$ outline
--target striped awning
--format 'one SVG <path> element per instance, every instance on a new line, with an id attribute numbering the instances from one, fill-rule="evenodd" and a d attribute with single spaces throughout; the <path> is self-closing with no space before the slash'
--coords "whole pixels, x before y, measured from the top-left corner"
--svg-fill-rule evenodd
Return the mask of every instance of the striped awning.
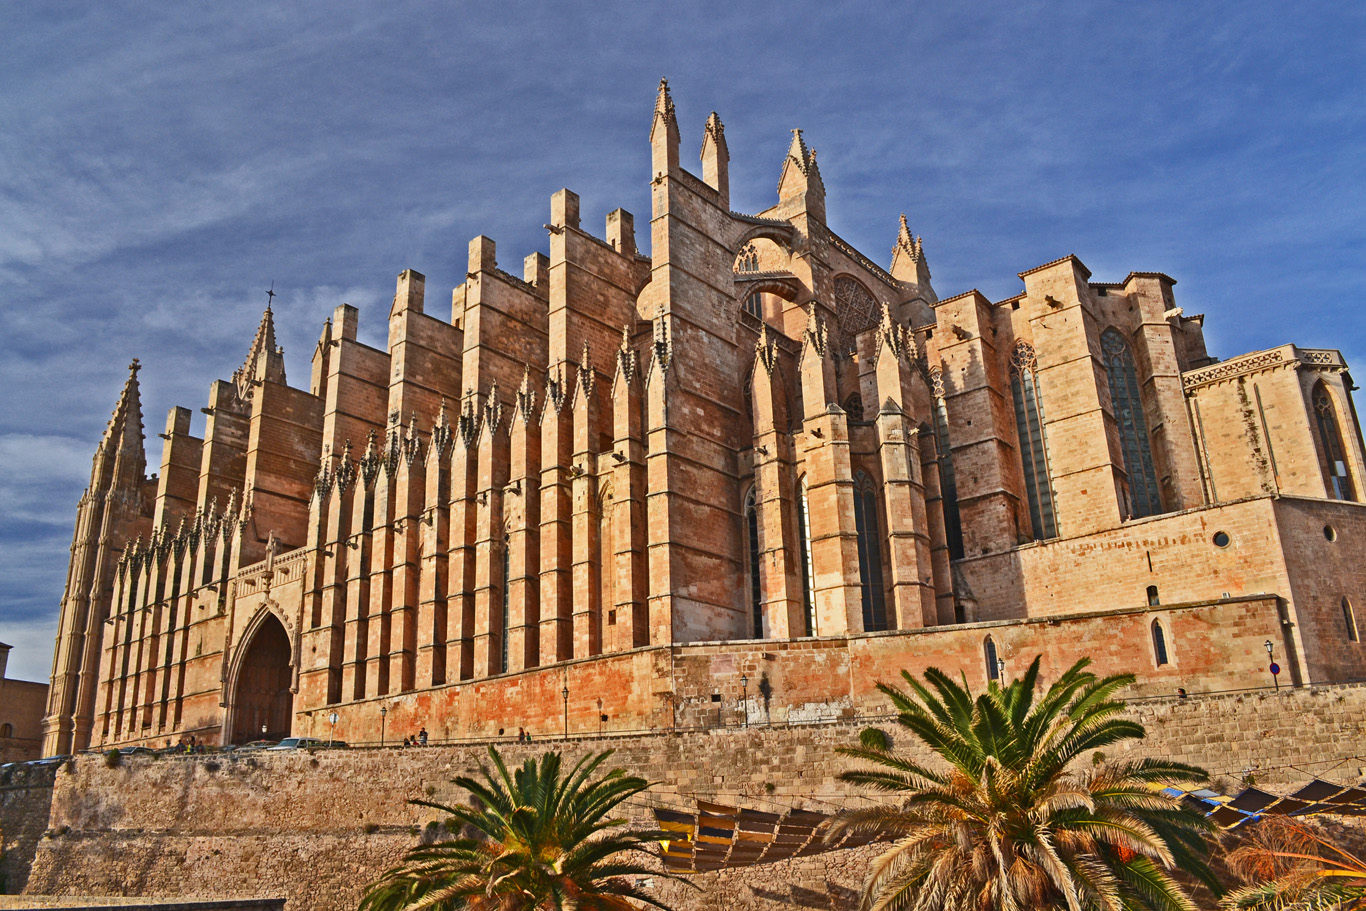
<path id="1" fill-rule="evenodd" d="M 826 841 L 821 827 L 832 815 L 803 810 L 773 813 L 698 801 L 696 810 L 692 812 L 653 808 L 658 827 L 670 835 L 662 855 L 666 868 L 676 872 L 703 872 L 725 868 L 743 867 L 867 844 L 875 839 L 870 836 L 846 836 L 832 842 Z"/>

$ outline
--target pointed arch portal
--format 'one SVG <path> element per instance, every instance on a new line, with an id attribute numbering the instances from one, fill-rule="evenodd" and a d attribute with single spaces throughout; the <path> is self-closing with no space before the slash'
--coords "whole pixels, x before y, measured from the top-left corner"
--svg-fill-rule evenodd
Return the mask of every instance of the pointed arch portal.
<path id="1" fill-rule="evenodd" d="M 258 738 L 281 739 L 290 735 L 292 718 L 291 667 L 291 650 L 287 633 L 278 618 L 268 611 L 251 638 L 238 671 L 234 694 L 232 742 L 242 744 Z"/>

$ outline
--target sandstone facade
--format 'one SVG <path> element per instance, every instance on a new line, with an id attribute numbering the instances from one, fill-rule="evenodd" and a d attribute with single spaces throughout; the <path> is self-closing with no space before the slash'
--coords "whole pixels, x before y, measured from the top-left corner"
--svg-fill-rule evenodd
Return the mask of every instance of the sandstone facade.
<path id="1" fill-rule="evenodd" d="M 42 744 L 42 724 L 47 704 L 48 684 L 10 679 L 6 675 L 8 656 L 12 646 L 0 642 L 0 763 L 27 760 L 39 758 Z"/>
<path id="2" fill-rule="evenodd" d="M 578 198 L 566 189 L 552 197 L 548 253 L 527 256 L 520 277 L 500 268 L 493 240 L 476 237 L 449 316 L 432 312 L 421 273 L 400 274 L 383 351 L 358 341 L 359 312 L 343 303 L 322 329 L 305 388 L 288 386 L 269 307 L 240 371 L 211 385 L 203 436 L 193 436 L 188 407 L 167 415 L 159 471 L 147 476 L 136 361 L 97 454 L 78 513 L 45 724 L 47 753 L 194 736 L 215 743 L 327 731 L 356 742 L 428 729 L 448 739 L 524 725 L 537 732 L 662 729 L 737 713 L 777 721 L 838 717 L 876 708 L 875 681 L 937 662 L 979 684 L 1042 653 L 1050 668 L 1092 654 L 1103 670 L 1136 672 L 1141 692 L 1212 691 L 1267 686 L 1268 641 L 1286 686 L 1366 678 L 1366 658 L 1353 616 L 1366 594 L 1366 464 L 1346 366 L 1338 352 L 1285 346 L 1220 362 L 1206 354 L 1200 317 L 1180 311 L 1168 275 L 1142 271 L 1102 284 L 1073 256 L 1022 272 L 1023 292 L 995 303 L 974 291 L 939 300 L 921 242 L 902 220 L 886 270 L 830 230 L 817 157 L 796 131 L 780 171 L 776 205 L 753 216 L 730 211 L 725 129 L 713 113 L 703 131 L 700 178 L 682 169 L 674 104 L 662 84 L 651 124 L 651 255 L 638 252 L 631 213 L 613 211 L 600 240 L 580 226 Z"/>

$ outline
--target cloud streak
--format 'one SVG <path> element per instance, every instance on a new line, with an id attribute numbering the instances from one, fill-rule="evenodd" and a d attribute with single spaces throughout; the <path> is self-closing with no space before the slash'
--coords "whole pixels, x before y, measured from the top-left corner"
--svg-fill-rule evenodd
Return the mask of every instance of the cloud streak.
<path id="1" fill-rule="evenodd" d="M 1366 357 L 1366 326 L 1355 303 L 1365 297 L 1366 196 L 1359 170 L 1366 132 L 1365 12 L 1338 4 L 1156 3 L 1026 2 L 1009 5 L 933 4 L 703 3 L 668 9 L 644 4 L 285 5 L 272 2 L 158 11 L 131 4 L 12 8 L 0 41 L 0 385 L 0 527 L 0 638 L 18 645 L 55 626 L 75 505 L 131 356 L 140 356 L 149 445 L 173 404 L 198 409 L 213 378 L 228 376 L 245 355 L 272 279 L 290 378 L 302 384 L 322 321 L 343 300 L 362 307 L 361 339 L 380 345 L 394 276 L 408 266 L 426 273 L 433 303 L 463 279 L 468 238 L 493 236 L 506 269 L 545 243 L 550 195 L 565 185 L 582 195 L 584 226 L 599 234 L 605 214 L 620 205 L 635 213 L 639 244 L 648 250 L 648 129 L 656 79 L 669 75 L 678 105 L 685 165 L 694 169 L 706 114 L 715 108 L 726 122 L 734 206 L 752 212 L 770 205 L 791 127 L 820 150 L 833 228 L 877 260 L 885 260 L 901 211 L 924 238 L 937 289 L 944 297 L 976 286 L 997 299 L 1017 291 L 1019 270 L 1074 252 L 1103 280 L 1157 268 L 1178 278 L 1178 304 L 1205 313 L 1212 351 L 1225 356 L 1287 342 L 1342 348 L 1351 363 Z M 45 646 L 12 655 L 16 676 L 46 677 L 51 658 Z"/>

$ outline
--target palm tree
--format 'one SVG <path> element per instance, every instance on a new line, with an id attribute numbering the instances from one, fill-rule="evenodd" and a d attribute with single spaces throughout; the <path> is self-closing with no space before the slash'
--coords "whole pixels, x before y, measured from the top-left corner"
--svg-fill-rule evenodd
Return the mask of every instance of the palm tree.
<path id="1" fill-rule="evenodd" d="M 616 768 L 592 778 L 611 752 L 582 757 L 566 776 L 561 776 L 561 757 L 552 751 L 510 772 L 496 749 L 488 748 L 493 769 L 480 765 L 481 780 L 462 776 L 453 781 L 473 796 L 472 806 L 451 806 L 423 801 L 412 802 L 448 813 L 447 826 L 457 837 L 415 848 L 368 889 L 360 904 L 361 911 L 403 911 L 421 909 L 440 911 L 527 911 L 547 909 L 581 909 L 585 911 L 628 911 L 637 907 L 631 900 L 666 907 L 635 884 L 637 876 L 670 877 L 656 868 L 642 863 L 639 855 L 650 855 L 647 845 L 665 837 L 659 832 L 626 830 L 624 819 L 610 815 L 625 801 L 646 790 L 650 783 Z"/>
<path id="2" fill-rule="evenodd" d="M 1163 783 L 1207 781 L 1203 770 L 1167 760 L 1104 761 L 1100 749 L 1145 735 L 1141 724 L 1118 717 L 1125 704 L 1112 696 L 1135 679 L 1131 674 L 1098 678 L 1083 659 L 1069 669 L 1035 702 L 1040 661 L 1036 658 L 1023 677 L 1003 687 L 993 683 L 978 697 L 937 668 L 925 671 L 925 684 L 903 671 L 909 691 L 879 683 L 898 711 L 897 723 L 915 735 L 943 761 L 941 769 L 894 750 L 885 731 L 864 730 L 860 745 L 839 751 L 873 766 L 842 773 L 843 780 L 900 796 L 898 804 L 847 811 L 836 818 L 828 835 L 872 834 L 894 842 L 872 865 L 861 900 L 864 911 L 1030 911 L 1035 909 L 1187 911 L 1195 906 L 1172 872 L 1183 870 L 1218 894 L 1219 886 L 1204 860 L 1212 823 L 1159 792 Z M 1075 761 L 1093 751 L 1091 768 L 1075 768 Z"/>
<path id="3" fill-rule="evenodd" d="M 1227 861 L 1232 871 L 1252 884 L 1226 895 L 1222 903 L 1224 908 L 1246 911 L 1318 911 L 1323 908 L 1350 911 L 1366 908 L 1366 860 L 1333 843 L 1304 824 L 1281 817 L 1268 817 L 1254 824 L 1245 843 L 1228 854 Z"/>

